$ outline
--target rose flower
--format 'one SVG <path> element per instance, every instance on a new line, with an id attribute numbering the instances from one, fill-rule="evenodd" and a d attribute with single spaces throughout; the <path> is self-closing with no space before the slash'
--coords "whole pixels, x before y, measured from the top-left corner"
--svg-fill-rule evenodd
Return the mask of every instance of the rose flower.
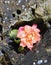
<path id="1" fill-rule="evenodd" d="M 24 47 L 28 46 L 26 47 L 29 48 L 31 51 L 33 47 L 33 43 L 34 44 L 40 41 L 41 37 L 39 33 L 40 31 L 37 27 L 36 23 L 35 25 L 34 23 L 32 26 L 26 25 L 19 28 L 18 31 L 17 37 L 20 38 L 21 42 L 20 41 L 20 46 Z"/>

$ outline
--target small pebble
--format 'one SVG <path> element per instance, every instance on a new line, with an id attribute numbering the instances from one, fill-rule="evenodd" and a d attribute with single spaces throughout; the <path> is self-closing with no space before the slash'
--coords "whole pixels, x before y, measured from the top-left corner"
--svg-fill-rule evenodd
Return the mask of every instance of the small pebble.
<path id="1" fill-rule="evenodd" d="M 37 64 L 34 62 L 33 62 L 33 65 Z"/>
<path id="2" fill-rule="evenodd" d="M 4 24 L 6 21 L 3 21 Z"/>
<path id="3" fill-rule="evenodd" d="M 27 9 L 25 7 L 24 11 L 25 9 L 25 13 Z"/>
<path id="4" fill-rule="evenodd" d="M 39 53 L 39 50 L 37 50 L 36 53 Z"/>
<path id="5" fill-rule="evenodd" d="M 9 1 L 5 1 L 5 3 L 9 4 L 11 2 Z"/>
<path id="6" fill-rule="evenodd" d="M 26 8 L 25 7 L 25 5 L 22 5 L 22 9 Z"/>
<path id="7" fill-rule="evenodd" d="M 7 1 L 4 2 L 7 3 Z"/>
<path id="8" fill-rule="evenodd" d="M 6 9 L 9 10 L 9 8 Z"/>
<path id="9" fill-rule="evenodd" d="M 25 1 L 27 2 L 28 0 Z"/>
<path id="10" fill-rule="evenodd" d="M 10 2 L 11 1 L 7 1 L 8 5 Z"/>
<path id="11" fill-rule="evenodd" d="M 4 18 L 7 19 L 7 17 Z"/>
<path id="12" fill-rule="evenodd" d="M 38 60 L 37 64 L 41 64 L 43 61 L 44 60 Z"/>
<path id="13" fill-rule="evenodd" d="M 18 3 L 21 3 L 21 0 L 19 0 Z"/>
<path id="14" fill-rule="evenodd" d="M 12 62 L 13 61 L 16 59 L 12 58 Z"/>
<path id="15" fill-rule="evenodd" d="M 47 63 L 47 60 L 44 60 L 44 63 Z"/>
<path id="16" fill-rule="evenodd" d="M 24 58 L 21 58 L 22 61 Z"/>

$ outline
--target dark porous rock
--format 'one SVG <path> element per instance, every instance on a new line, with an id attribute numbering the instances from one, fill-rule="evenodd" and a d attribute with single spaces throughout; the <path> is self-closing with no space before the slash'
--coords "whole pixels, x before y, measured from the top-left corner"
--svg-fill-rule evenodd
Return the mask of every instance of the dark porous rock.
<path id="1" fill-rule="evenodd" d="M 4 61 L 5 65 L 39 65 L 40 64 L 40 65 L 50 65 L 51 64 L 51 50 L 49 50 L 49 52 L 47 50 L 48 48 L 51 49 L 51 26 L 46 31 L 42 37 L 41 41 L 38 43 L 37 47 L 31 51 L 27 52 L 26 54 L 19 53 L 14 50 L 14 48 L 12 48 L 12 47 L 10 48 L 9 44 L 8 45 L 4 45 L 4 44 L 0 43 L 0 49 L 2 53 L 4 54 L 4 57 L 3 57 L 4 59 L 2 60 L 2 65 Z M 7 41 L 6 41 L 7 42 Z M 12 49 L 11 48 L 12 48 Z"/>
<path id="2" fill-rule="evenodd" d="M 0 49 L 0 61 L 2 61 L 2 60 L 4 56 L 4 55 Z"/>
<path id="3" fill-rule="evenodd" d="M 35 65 L 38 65 L 38 63 L 41 63 L 40 65 L 50 65 L 51 64 L 50 59 L 51 61 L 51 55 L 47 53 L 49 52 L 46 51 L 46 47 L 44 46 L 51 46 L 51 26 L 46 32 L 43 37 L 37 48 L 37 49 L 30 51 L 25 55 L 23 60 L 20 65 L 33 65 L 33 61 Z M 50 52 L 51 52 L 51 51 L 50 50 Z M 50 57 L 50 58 L 49 59 L 49 57 Z M 40 62 L 40 61 L 41 61 L 42 62 Z"/>

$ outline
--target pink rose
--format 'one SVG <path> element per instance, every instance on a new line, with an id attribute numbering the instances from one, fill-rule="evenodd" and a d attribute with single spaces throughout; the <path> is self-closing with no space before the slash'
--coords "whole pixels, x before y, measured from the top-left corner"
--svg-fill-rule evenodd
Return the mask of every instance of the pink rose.
<path id="1" fill-rule="evenodd" d="M 31 51 L 33 47 L 33 44 L 38 43 L 36 42 L 40 41 L 41 37 L 39 33 L 40 31 L 37 27 L 36 23 L 35 25 L 34 23 L 33 26 L 26 25 L 19 28 L 18 31 L 17 37 L 20 38 L 21 42 L 20 41 L 20 46 L 25 47 L 27 46 Z"/>

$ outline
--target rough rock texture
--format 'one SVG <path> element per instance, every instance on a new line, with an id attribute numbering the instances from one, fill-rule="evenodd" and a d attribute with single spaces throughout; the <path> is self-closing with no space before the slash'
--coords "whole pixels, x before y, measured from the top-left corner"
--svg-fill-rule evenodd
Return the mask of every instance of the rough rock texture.
<path id="1" fill-rule="evenodd" d="M 5 59 L 1 61 L 2 64 L 5 63 L 5 65 L 35 65 L 33 64 L 37 65 L 41 64 L 39 65 L 51 65 L 51 27 L 49 28 L 48 29 L 43 36 L 41 41 L 36 48 L 31 51 L 27 52 L 27 54 L 26 55 L 19 53 L 16 52 L 13 48 L 8 45 L 3 45 L 5 44 L 0 43 L 0 51 L 1 49 L 4 56 L 3 59 Z M 6 59 L 7 57 L 7 61 Z"/>
<path id="2" fill-rule="evenodd" d="M 4 30 L 5 29 L 7 30 L 11 25 L 14 25 L 16 22 L 19 22 L 19 21 L 29 21 L 33 19 L 36 18 L 33 15 L 35 15 L 36 17 L 44 17 L 44 16 L 49 16 L 51 18 L 51 16 L 48 15 L 51 15 L 51 0 L 27 0 L 27 1 L 25 0 L 26 1 L 22 0 L 20 1 L 20 4 L 19 4 L 20 6 L 17 5 L 17 4 L 19 1 L 13 0 L 11 1 L 11 0 L 0 0 L 0 13 L 2 15 L 2 22 L 4 23 L 2 25 L 4 26 L 3 31 L 6 31 Z M 32 15 L 32 11 L 31 11 L 31 8 L 35 9 L 35 13 Z M 20 10 L 21 11 L 21 14 L 19 14 L 17 13 L 17 10 Z M 22 7 L 23 7 L 23 10 L 22 10 Z M 47 17 L 45 17 L 46 19 Z M 26 9 L 26 8 L 28 8 Z M 24 10 L 26 10 L 24 11 Z M 18 16 L 20 16 L 18 17 Z M 7 24 L 5 25 L 5 24 Z M 24 4 L 24 5 L 23 4 Z M 23 6 L 22 5 L 23 5 Z M 34 12 L 34 11 L 33 11 Z M 44 18 L 43 18 L 44 19 Z"/>
<path id="3" fill-rule="evenodd" d="M 39 44 L 36 49 L 34 49 L 31 51 L 27 52 L 27 54 L 25 55 L 21 53 L 17 53 L 13 47 L 8 44 L 7 43 L 11 41 L 10 40 L 8 37 L 9 36 L 4 36 L 9 32 L 11 28 L 10 28 L 12 25 L 14 29 L 14 27 L 17 22 L 17 28 L 23 24 L 23 22 L 25 26 L 25 24 L 32 25 L 34 20 L 34 23 L 38 23 L 39 25 L 39 21 L 44 22 L 42 20 L 43 18 L 44 21 L 48 21 L 50 17 L 51 20 L 51 0 L 30 0 L 26 3 L 22 0 L 23 2 L 22 1 L 19 7 L 17 6 L 18 0 L 0 0 L 0 39 L 1 37 L 0 44 L 0 65 L 40 65 L 38 64 L 43 65 L 51 65 L 51 26 L 49 26 L 49 27 L 46 31 L 45 30 L 43 25 L 41 23 L 40 24 L 39 26 L 41 29 L 43 31 L 40 32 L 43 32 L 43 35 L 41 42 Z M 24 5 L 23 7 L 24 9 L 22 9 L 22 4 L 25 4 L 26 7 L 24 8 Z M 19 11 L 17 14 L 17 10 L 21 11 L 19 15 Z M 8 41 L 6 42 L 6 37 L 8 39 Z M 46 34 L 44 34 L 43 30 L 44 31 L 46 32 L 44 33 Z M 37 19 L 38 17 L 39 19 Z M 41 17 L 42 19 L 40 19 Z M 42 29 L 41 26 L 42 25 L 42 27 Z"/>

